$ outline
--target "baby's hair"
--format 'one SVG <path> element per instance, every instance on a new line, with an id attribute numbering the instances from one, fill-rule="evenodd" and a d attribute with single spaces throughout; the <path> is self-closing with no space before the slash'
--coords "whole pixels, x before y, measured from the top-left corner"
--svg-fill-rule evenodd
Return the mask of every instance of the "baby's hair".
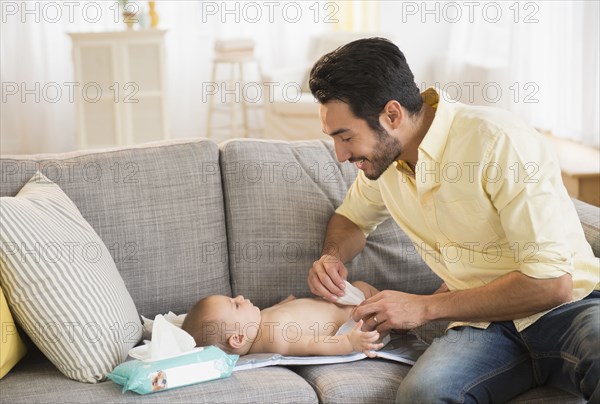
<path id="1" fill-rule="evenodd" d="M 223 319 L 219 318 L 214 311 L 210 309 L 209 300 L 214 296 L 209 296 L 199 300 L 187 314 L 181 328 L 190 334 L 194 338 L 197 347 L 201 347 L 213 345 L 228 353 L 232 353 L 231 348 L 227 342 L 227 336 L 225 332 L 226 326 Z"/>

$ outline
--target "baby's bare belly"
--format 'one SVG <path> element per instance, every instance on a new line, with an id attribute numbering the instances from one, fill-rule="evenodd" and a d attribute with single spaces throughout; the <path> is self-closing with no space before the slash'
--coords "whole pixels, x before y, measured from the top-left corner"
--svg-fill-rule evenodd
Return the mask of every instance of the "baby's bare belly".
<path id="1" fill-rule="evenodd" d="M 302 332 L 303 337 L 307 334 L 311 336 L 333 336 L 341 326 L 349 319 L 354 306 L 342 306 L 317 298 L 305 298 L 301 299 L 297 299 L 263 310 L 263 325 L 265 319 L 275 323 L 271 327 L 290 333 Z"/>

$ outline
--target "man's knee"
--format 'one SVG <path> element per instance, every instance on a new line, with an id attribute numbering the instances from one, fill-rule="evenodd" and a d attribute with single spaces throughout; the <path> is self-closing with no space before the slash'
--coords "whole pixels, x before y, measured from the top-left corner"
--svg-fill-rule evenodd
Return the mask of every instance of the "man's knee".
<path id="1" fill-rule="evenodd" d="M 489 396 L 500 397 L 505 401 L 531 386 L 531 364 L 529 358 L 522 345 L 516 342 L 513 337 L 516 333 L 513 324 L 490 324 L 487 330 L 476 329 L 468 327 L 449 330 L 444 337 L 435 341 L 423 355 L 403 380 L 397 393 L 396 403 L 419 403 L 451 402 L 472 403 L 489 401 Z M 512 379 L 517 374 L 517 383 Z"/>
<path id="2" fill-rule="evenodd" d="M 579 350 L 582 355 L 576 370 L 582 375 L 580 385 L 581 391 L 585 398 L 593 402 L 600 401 L 600 304 L 596 303 L 577 316 L 574 320 L 574 328 L 583 335 L 576 339 L 580 345 Z"/>
<path id="3" fill-rule="evenodd" d="M 458 392 L 455 392 L 455 387 L 450 382 L 453 378 L 439 378 L 434 375 L 427 375 L 430 377 L 425 377 L 415 372 L 409 372 L 400 385 L 396 398 L 396 403 L 403 404 L 433 403 L 440 402 L 460 402 Z"/>
<path id="4" fill-rule="evenodd" d="M 401 383 L 396 397 L 396 404 L 416 404 L 422 402 L 426 402 L 424 395 L 427 390 L 426 386 L 418 378 L 414 378 L 410 377 L 410 372 L 404 379 Z"/>

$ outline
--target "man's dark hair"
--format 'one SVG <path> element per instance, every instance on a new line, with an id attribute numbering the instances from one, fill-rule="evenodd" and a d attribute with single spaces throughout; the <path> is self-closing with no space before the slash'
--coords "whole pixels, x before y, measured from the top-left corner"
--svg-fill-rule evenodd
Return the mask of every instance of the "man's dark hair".
<path id="1" fill-rule="evenodd" d="M 359 118 L 365 119 L 370 128 L 378 132 L 383 130 L 379 122 L 379 115 L 388 101 L 396 100 L 413 115 L 420 111 L 423 103 L 418 86 L 414 83 L 414 77 L 407 63 L 404 55 L 396 45 L 384 38 L 370 38 L 353 41 L 321 57 L 311 69 L 309 83 L 310 89 L 314 97 L 322 104 L 336 99 L 347 104 L 354 115 Z"/>

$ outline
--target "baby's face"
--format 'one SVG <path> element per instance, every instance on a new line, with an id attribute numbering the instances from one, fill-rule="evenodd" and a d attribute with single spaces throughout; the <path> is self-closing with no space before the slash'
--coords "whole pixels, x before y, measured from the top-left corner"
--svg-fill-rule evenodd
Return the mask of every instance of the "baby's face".
<path id="1" fill-rule="evenodd" d="M 231 297 L 218 295 L 211 297 L 210 304 L 210 308 L 219 314 L 217 316 L 228 324 L 232 324 L 237 328 L 238 326 L 241 331 L 249 331 L 245 328 L 251 328 L 258 329 L 261 319 L 260 309 L 252 304 L 252 302 L 240 295 L 234 298 Z"/>

